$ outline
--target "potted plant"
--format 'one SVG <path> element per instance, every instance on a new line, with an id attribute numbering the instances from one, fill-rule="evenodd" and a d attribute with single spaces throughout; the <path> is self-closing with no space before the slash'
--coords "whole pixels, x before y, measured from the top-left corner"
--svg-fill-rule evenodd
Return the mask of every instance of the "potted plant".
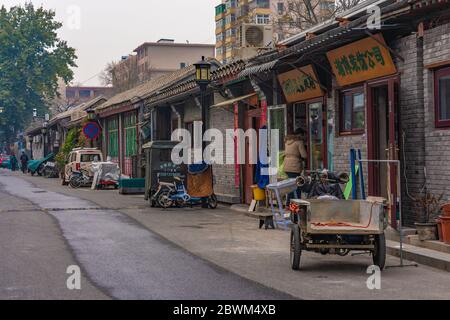
<path id="1" fill-rule="evenodd" d="M 438 215 L 440 211 L 441 201 L 443 197 L 443 192 L 440 196 L 435 195 L 428 191 L 426 191 L 424 195 L 417 199 L 416 198 L 415 204 L 419 211 L 418 216 L 419 220 L 415 224 L 418 235 L 420 241 L 431 240 L 437 240 L 437 223 L 435 219 Z"/>
<path id="2" fill-rule="evenodd" d="M 441 208 L 442 214 L 444 216 L 450 216 L 450 203 L 448 203 L 444 204 Z"/>
<path id="3" fill-rule="evenodd" d="M 450 203 L 446 203 L 446 204 L 442 206 L 441 210 L 442 214 L 439 218 L 441 228 L 440 232 L 441 230 L 440 240 L 448 244 L 450 244 Z"/>

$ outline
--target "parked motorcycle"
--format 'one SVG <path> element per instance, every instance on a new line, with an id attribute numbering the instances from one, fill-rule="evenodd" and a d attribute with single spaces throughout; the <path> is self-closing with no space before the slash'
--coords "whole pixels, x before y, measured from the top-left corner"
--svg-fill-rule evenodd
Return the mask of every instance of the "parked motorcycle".
<path id="1" fill-rule="evenodd" d="M 159 181 L 157 190 L 152 199 L 154 201 L 162 208 L 168 208 L 174 206 L 181 207 L 207 204 L 209 208 L 213 209 L 217 208 L 218 203 L 216 195 L 214 194 L 206 198 L 196 197 L 191 197 L 187 192 L 183 179 L 179 177 L 174 177 L 174 183 Z"/>
<path id="2" fill-rule="evenodd" d="M 305 175 L 298 176 L 296 181 L 299 188 L 301 188 L 302 192 L 307 194 L 308 199 L 314 198 L 325 195 L 331 195 L 336 197 L 339 199 L 344 199 L 344 196 L 339 184 L 346 184 L 349 180 L 349 175 L 344 172 L 331 172 L 327 170 L 314 170 L 312 171 L 306 171 L 307 174 Z"/>
<path id="3" fill-rule="evenodd" d="M 59 171 L 57 167 L 55 162 L 54 162 L 49 161 L 45 163 L 42 170 L 42 174 L 44 177 L 51 178 L 58 178 L 59 176 Z"/>
<path id="4" fill-rule="evenodd" d="M 84 169 L 79 170 L 81 171 L 73 171 L 70 177 L 69 182 L 70 187 L 75 188 L 79 188 L 84 186 L 88 186 L 92 184 L 93 178 L 90 174 L 88 170 Z"/>

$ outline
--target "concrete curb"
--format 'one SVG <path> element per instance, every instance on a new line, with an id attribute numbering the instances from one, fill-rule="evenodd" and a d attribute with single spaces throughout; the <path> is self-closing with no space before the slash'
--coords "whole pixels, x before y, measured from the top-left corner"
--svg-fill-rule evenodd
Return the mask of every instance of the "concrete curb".
<path id="1" fill-rule="evenodd" d="M 425 265 L 445 271 L 450 272 L 450 254 L 445 253 L 434 250 L 419 247 L 407 244 L 403 244 L 403 259 L 413 261 L 423 265 Z M 387 254 L 395 256 L 400 258 L 400 243 L 395 241 L 388 240 L 386 241 L 387 247 Z"/>

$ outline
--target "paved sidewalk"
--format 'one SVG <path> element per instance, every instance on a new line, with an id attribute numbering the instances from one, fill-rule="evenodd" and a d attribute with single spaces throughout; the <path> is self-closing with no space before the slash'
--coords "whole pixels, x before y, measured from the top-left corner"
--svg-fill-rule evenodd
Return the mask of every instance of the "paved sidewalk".
<path id="1" fill-rule="evenodd" d="M 216 210 L 194 209 L 171 209 L 165 210 L 150 208 L 141 196 L 122 196 L 116 191 L 93 191 L 89 189 L 76 190 L 59 185 L 59 180 L 17 175 L 42 188 L 92 201 L 101 207 L 119 210 L 154 232 L 189 251 L 207 260 L 244 277 L 303 299 L 450 299 L 450 273 L 424 266 L 400 268 L 391 266 L 399 266 L 399 259 L 388 255 L 387 268 L 382 274 L 381 290 L 367 290 L 366 282 L 369 276 L 366 271 L 371 262 L 371 257 L 367 255 L 341 257 L 337 256 L 324 256 L 307 252 L 302 255 L 302 270 L 297 272 L 291 270 L 289 266 L 289 233 L 281 230 L 258 230 L 258 220 L 233 211 L 226 207 L 220 207 Z"/>

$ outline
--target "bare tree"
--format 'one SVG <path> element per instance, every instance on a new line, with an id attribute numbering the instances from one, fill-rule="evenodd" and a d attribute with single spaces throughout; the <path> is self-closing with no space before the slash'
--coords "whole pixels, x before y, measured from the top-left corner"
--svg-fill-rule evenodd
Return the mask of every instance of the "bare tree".
<path id="1" fill-rule="evenodd" d="M 285 38 L 305 30 L 311 27 L 336 16 L 340 13 L 353 7 L 366 0 L 337 0 L 336 2 L 333 0 L 285 0 L 285 10 L 274 17 L 273 21 L 276 31 L 281 38 Z"/>
<path id="2" fill-rule="evenodd" d="M 114 72 L 115 66 L 116 68 L 117 63 L 113 62 L 109 62 L 111 63 L 108 63 L 103 71 L 99 74 L 99 78 L 101 82 L 104 86 L 108 86 L 113 85 Z"/>
<path id="3" fill-rule="evenodd" d="M 115 93 L 119 93 L 135 87 L 139 82 L 137 63 L 136 56 L 131 55 L 118 62 L 111 62 L 107 64 L 105 68 L 99 76 L 100 80 L 101 80 L 103 85 L 107 86 L 112 85 Z"/>
<path id="4" fill-rule="evenodd" d="M 360 3 L 366 1 L 364 0 L 337 0 L 337 12 L 341 12 L 349 9 L 359 4 Z"/>

